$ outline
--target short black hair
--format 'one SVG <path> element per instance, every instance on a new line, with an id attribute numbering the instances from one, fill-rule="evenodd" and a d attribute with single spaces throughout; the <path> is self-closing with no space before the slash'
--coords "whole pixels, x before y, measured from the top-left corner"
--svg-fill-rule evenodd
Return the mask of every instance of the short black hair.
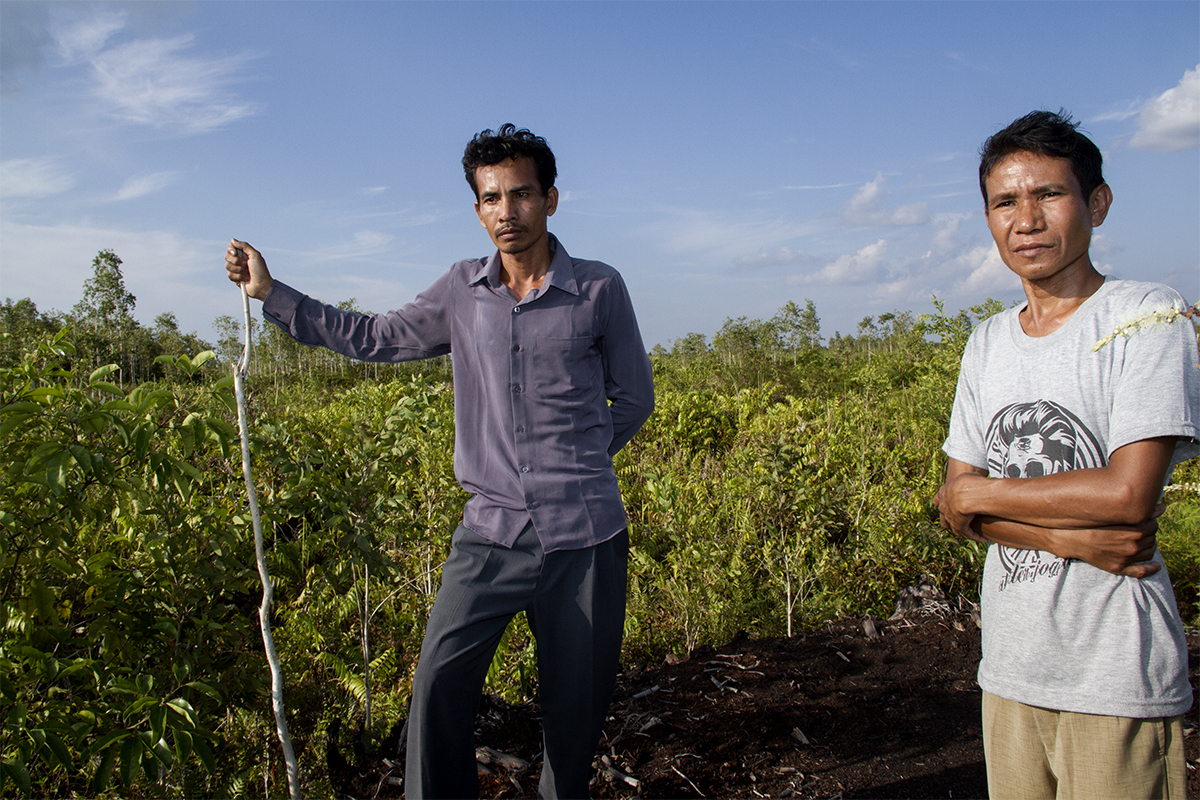
<path id="1" fill-rule="evenodd" d="M 506 123 L 494 132 L 488 129 L 476 134 L 466 147 L 462 162 L 466 179 L 478 200 L 479 194 L 475 173 L 479 167 L 492 166 L 510 159 L 528 157 L 534 160 L 539 185 L 544 195 L 553 187 L 557 175 L 555 158 L 545 139 L 525 129 L 517 129 L 513 123 Z"/>
<path id="2" fill-rule="evenodd" d="M 1090 198 L 1094 190 L 1105 182 L 1102 173 L 1102 155 L 1099 149 L 1089 138 L 1078 131 L 1079 123 L 1072 120 L 1068 112 L 1061 109 L 1057 113 L 1046 111 L 1034 111 L 1018 119 L 986 140 L 980 152 L 979 183 L 986 207 L 988 200 L 986 181 L 992 170 L 1005 158 L 1015 153 L 1022 152 L 1067 159 L 1086 200 Z"/>

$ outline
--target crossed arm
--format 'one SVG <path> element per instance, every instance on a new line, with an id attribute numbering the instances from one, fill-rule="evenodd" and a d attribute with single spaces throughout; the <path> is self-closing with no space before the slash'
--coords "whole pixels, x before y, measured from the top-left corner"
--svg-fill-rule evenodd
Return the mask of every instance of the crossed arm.
<path id="1" fill-rule="evenodd" d="M 1161 566 L 1150 561 L 1156 549 L 1157 516 L 1163 511 L 1157 503 L 1176 440 L 1170 436 L 1134 442 L 1115 450 L 1106 467 L 1068 471 L 1035 478 L 992 479 L 984 469 L 950 458 L 945 481 L 933 500 L 940 511 L 942 527 L 956 534 L 979 542 L 995 542 L 1016 548 L 1045 550 L 1063 558 L 1078 559 L 1115 574 L 1141 578 L 1157 573 Z"/>

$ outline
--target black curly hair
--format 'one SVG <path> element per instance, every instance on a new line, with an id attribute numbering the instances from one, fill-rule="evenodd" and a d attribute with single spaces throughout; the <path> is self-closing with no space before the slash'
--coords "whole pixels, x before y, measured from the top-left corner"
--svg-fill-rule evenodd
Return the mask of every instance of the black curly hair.
<path id="1" fill-rule="evenodd" d="M 475 177 L 476 170 L 480 167 L 496 165 L 509 159 L 528 157 L 534 160 L 538 181 L 543 194 L 547 193 L 554 184 L 557 174 L 555 157 L 544 138 L 535 135 L 527 129 L 517 129 L 513 123 L 506 123 L 494 132 L 488 129 L 477 134 L 467 145 L 462 161 L 466 179 L 478 200 L 479 192 Z"/>

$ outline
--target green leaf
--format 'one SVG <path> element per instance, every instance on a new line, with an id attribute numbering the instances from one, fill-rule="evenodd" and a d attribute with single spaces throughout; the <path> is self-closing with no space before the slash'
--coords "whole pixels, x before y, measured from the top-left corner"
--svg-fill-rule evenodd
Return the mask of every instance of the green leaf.
<path id="1" fill-rule="evenodd" d="M 15 782 L 23 794 L 28 795 L 31 793 L 31 783 L 29 775 L 25 765 L 22 761 L 16 758 L 5 758 L 0 764 L 0 769 L 11 779 Z"/>
<path id="2" fill-rule="evenodd" d="M 4 420 L 0 425 L 0 439 L 6 438 L 10 434 L 13 429 L 29 420 L 34 415 L 30 414 L 14 414 Z"/>
<path id="3" fill-rule="evenodd" d="M 3 406 L 2 410 L 4 414 L 27 413 L 35 413 L 41 411 L 43 406 L 37 402 L 27 401 L 18 401 Z"/>
<path id="4" fill-rule="evenodd" d="M 119 365 L 112 363 L 98 368 L 91 373 L 89 377 L 89 383 L 95 383 L 105 377 L 106 377 L 119 369 Z"/>
<path id="5" fill-rule="evenodd" d="M 196 737 L 193 741 L 194 751 L 208 773 L 212 774 L 215 770 L 215 757 L 211 748 L 207 741 L 202 738 Z"/>
<path id="6" fill-rule="evenodd" d="M 166 708 L 160 705 L 152 709 L 149 714 L 150 726 L 150 736 L 152 742 L 157 742 L 162 739 L 165 730 L 166 714 Z"/>
<path id="7" fill-rule="evenodd" d="M 210 685 L 201 681 L 192 681 L 185 684 L 186 687 L 194 689 L 210 697 L 219 703 L 222 702 L 222 696 L 220 692 Z"/>
<path id="8" fill-rule="evenodd" d="M 89 748 L 89 758 L 93 758 L 102 751 L 110 749 L 120 741 L 127 738 L 132 735 L 128 730 L 121 729 L 108 732 Z"/>
<path id="9" fill-rule="evenodd" d="M 63 449 L 54 454 L 50 459 L 47 465 L 46 472 L 47 483 L 54 493 L 60 495 L 65 491 L 66 478 L 69 468 L 68 460 L 72 458 L 70 451 Z"/>
<path id="10" fill-rule="evenodd" d="M 179 762 L 183 763 L 189 758 L 193 750 L 193 738 L 189 732 L 182 730 L 176 730 L 174 733 L 174 743 L 176 756 Z"/>
<path id="11" fill-rule="evenodd" d="M 39 617 L 42 621 L 60 623 L 55 605 L 56 599 L 54 594 L 40 579 L 34 578 L 30 584 L 30 591 Z"/>
<path id="12" fill-rule="evenodd" d="M 128 787 L 132 785 L 135 773 L 142 751 L 142 742 L 139 737 L 131 736 L 122 743 L 120 750 L 120 777 L 123 784 Z"/>
<path id="13" fill-rule="evenodd" d="M 62 765 L 64 769 L 70 772 L 72 768 L 72 758 L 69 750 L 58 736 L 50 732 L 45 732 L 45 744 L 48 750 L 54 755 L 55 759 Z"/>
<path id="14" fill-rule="evenodd" d="M 174 763 L 174 755 L 164 739 L 158 739 L 155 743 L 149 750 L 164 766 L 169 767 Z"/>
<path id="15" fill-rule="evenodd" d="M 134 458 L 140 462 L 145 460 L 151 433 L 149 429 L 144 425 L 140 425 L 135 429 L 134 438 Z"/>
<path id="16" fill-rule="evenodd" d="M 194 368 L 198 368 L 208 361 L 215 358 L 216 353 L 212 350 L 206 350 L 197 354 L 192 358 L 191 363 Z"/>
<path id="17" fill-rule="evenodd" d="M 183 698 L 173 698 L 167 702 L 167 707 L 183 718 L 193 727 L 198 727 L 198 724 L 193 707 Z"/>
<path id="18" fill-rule="evenodd" d="M 104 791 L 110 782 L 115 761 L 120 749 L 115 743 L 105 749 L 104 752 L 92 781 L 92 789 L 94 793 L 98 794 Z"/>
<path id="19" fill-rule="evenodd" d="M 75 461 L 79 466 L 84 475 L 89 475 L 93 473 L 91 455 L 83 446 L 76 444 L 68 445 L 68 450 Z"/>

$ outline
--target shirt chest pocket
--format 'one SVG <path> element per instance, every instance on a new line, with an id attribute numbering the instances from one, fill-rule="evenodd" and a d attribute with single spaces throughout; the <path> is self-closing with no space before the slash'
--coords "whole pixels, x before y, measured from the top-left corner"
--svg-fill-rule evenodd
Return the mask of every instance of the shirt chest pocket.
<path id="1" fill-rule="evenodd" d="M 544 398 L 564 398 L 581 396 L 596 389 L 601 383 L 599 350 L 593 338 L 589 337 L 561 338 L 539 337 L 536 342 L 532 367 L 532 382 L 536 391 Z"/>

